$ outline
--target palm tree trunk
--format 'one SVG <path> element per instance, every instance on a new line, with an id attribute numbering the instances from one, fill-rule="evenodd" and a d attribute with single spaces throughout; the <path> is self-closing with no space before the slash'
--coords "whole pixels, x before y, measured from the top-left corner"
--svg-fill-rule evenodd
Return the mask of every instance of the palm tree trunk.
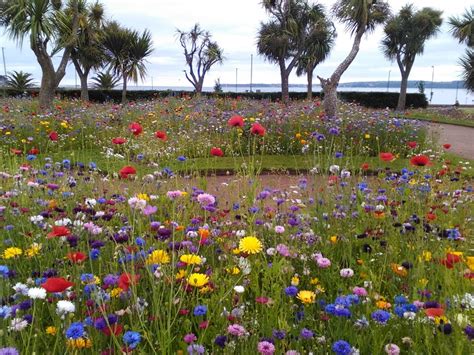
<path id="1" fill-rule="evenodd" d="M 399 111 L 404 111 L 406 104 L 406 97 L 408 82 L 408 75 L 406 72 L 405 75 L 402 75 L 399 98 L 398 97 L 398 102 L 396 110 Z"/>
<path id="2" fill-rule="evenodd" d="M 312 98 L 312 86 L 313 76 L 313 72 L 312 70 L 308 70 L 307 73 L 307 99 L 311 100 Z"/>
<path id="3" fill-rule="evenodd" d="M 325 113 L 326 116 L 332 118 L 336 117 L 337 113 L 337 83 L 335 86 L 333 83 L 329 83 L 323 86 L 324 98 L 323 105 Z"/>
<path id="4" fill-rule="evenodd" d="M 127 94 L 127 76 L 124 72 L 122 75 L 123 82 L 122 97 L 122 102 L 124 105 L 127 101 L 126 92 Z"/>
<path id="5" fill-rule="evenodd" d="M 84 101 L 89 101 L 88 82 L 87 83 L 88 75 L 86 74 L 81 76 L 80 75 L 81 89 L 81 100 Z"/>
<path id="6" fill-rule="evenodd" d="M 41 82 L 41 86 L 39 94 L 39 103 L 41 108 L 45 109 L 51 107 L 54 99 L 55 93 L 57 87 L 55 83 L 56 83 L 56 79 L 54 71 L 47 70 L 43 70 Z"/>
<path id="7" fill-rule="evenodd" d="M 280 61 L 281 84 L 282 96 L 282 101 L 286 104 L 289 100 L 289 76 L 286 69 L 284 61 Z"/>

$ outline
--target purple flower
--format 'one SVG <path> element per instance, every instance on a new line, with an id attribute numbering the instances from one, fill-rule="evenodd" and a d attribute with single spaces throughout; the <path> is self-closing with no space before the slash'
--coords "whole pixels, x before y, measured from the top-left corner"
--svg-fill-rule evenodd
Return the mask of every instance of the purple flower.
<path id="1" fill-rule="evenodd" d="M 352 351 L 351 345 L 347 342 L 343 340 L 337 340 L 332 346 L 332 350 L 338 355 L 350 355 Z"/>
<path id="2" fill-rule="evenodd" d="M 313 338 L 314 334 L 312 331 L 306 328 L 303 328 L 300 332 L 300 337 L 303 339 L 309 339 Z"/>
<path id="3" fill-rule="evenodd" d="M 376 310 L 378 311 L 374 311 L 371 315 L 371 318 L 375 321 L 380 324 L 386 324 L 386 323 L 390 318 L 390 313 L 386 311 L 382 310 Z"/>
<path id="4" fill-rule="evenodd" d="M 265 355 L 272 355 L 275 351 L 275 346 L 271 343 L 267 341 L 261 341 L 260 343 L 259 341 L 257 348 L 259 353 Z"/>

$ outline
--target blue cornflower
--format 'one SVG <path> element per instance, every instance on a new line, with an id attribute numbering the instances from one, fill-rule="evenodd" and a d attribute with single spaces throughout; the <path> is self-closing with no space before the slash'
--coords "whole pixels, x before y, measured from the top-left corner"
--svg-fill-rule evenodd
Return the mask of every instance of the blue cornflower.
<path id="1" fill-rule="evenodd" d="M 30 154 L 31 155 L 27 155 L 26 159 L 29 161 L 32 161 L 36 159 L 37 158 L 36 155 L 34 155 Z"/>
<path id="2" fill-rule="evenodd" d="M 94 170 L 97 168 L 97 164 L 95 162 L 91 162 L 87 165 L 89 165 L 89 169 Z"/>
<path id="3" fill-rule="evenodd" d="M 87 273 L 83 273 L 85 274 L 82 274 L 80 278 L 82 282 L 86 283 L 93 282 L 95 279 L 93 274 Z"/>
<path id="4" fill-rule="evenodd" d="M 141 342 L 141 336 L 138 332 L 132 331 L 127 331 L 123 336 L 123 340 L 127 346 L 133 349 Z"/>
<path id="5" fill-rule="evenodd" d="M 350 318 L 351 316 L 351 311 L 347 308 L 336 307 L 334 313 L 335 316 L 342 317 Z"/>
<path id="6" fill-rule="evenodd" d="M 338 355 L 350 355 L 352 351 L 351 345 L 347 342 L 343 340 L 339 340 L 332 344 L 332 350 Z"/>
<path id="7" fill-rule="evenodd" d="M 292 297 L 296 296 L 298 292 L 298 288 L 294 286 L 290 286 L 285 289 L 285 294 L 288 296 L 292 296 Z"/>
<path id="8" fill-rule="evenodd" d="M 0 276 L 2 276 L 4 278 L 8 278 L 9 274 L 9 270 L 8 266 L 4 265 L 0 265 Z"/>
<path id="9" fill-rule="evenodd" d="M 69 339 L 76 339 L 81 338 L 84 334 L 84 325 L 80 322 L 74 322 L 76 323 L 72 323 L 66 331 L 66 337 Z"/>
<path id="10" fill-rule="evenodd" d="M 18 350 L 16 348 L 12 347 L 7 347 L 3 348 L 0 348 L 0 355 L 18 355 L 20 354 Z"/>
<path id="11" fill-rule="evenodd" d="M 207 311 L 207 306 L 205 305 L 199 305 L 194 308 L 194 315 L 197 316 L 201 316 L 206 315 Z"/>
<path id="12" fill-rule="evenodd" d="M 92 249 L 89 254 L 90 259 L 93 260 L 97 260 L 100 256 L 100 250 L 98 249 Z"/>
<path id="13" fill-rule="evenodd" d="M 303 328 L 300 332 L 300 337 L 304 339 L 308 339 L 313 338 L 314 334 L 312 331 L 306 328 Z"/>
<path id="14" fill-rule="evenodd" d="M 329 304 L 325 306 L 325 312 L 331 314 L 335 314 L 336 306 L 333 304 Z"/>
<path id="15" fill-rule="evenodd" d="M 205 347 L 199 344 L 192 344 L 187 347 L 187 351 L 189 355 L 202 354 L 206 353 L 205 352 Z"/>
<path id="16" fill-rule="evenodd" d="M 0 309 L 0 319 L 5 319 L 11 316 L 12 312 L 12 311 L 11 307 L 7 306 L 1 306 Z"/>
<path id="17" fill-rule="evenodd" d="M 371 318 L 378 323 L 385 324 L 390 318 L 390 313 L 386 311 L 382 310 L 379 310 L 375 311 L 371 314 Z"/>
<path id="18" fill-rule="evenodd" d="M 180 156 L 177 158 L 179 159 L 177 160 L 182 162 L 186 161 L 186 157 L 184 156 Z"/>
<path id="19" fill-rule="evenodd" d="M 227 336 L 223 335 L 219 335 L 215 337 L 214 343 L 217 345 L 222 348 L 224 348 L 227 341 Z"/>
<path id="20" fill-rule="evenodd" d="M 396 296 L 394 300 L 396 304 L 406 304 L 408 302 L 405 296 L 401 295 L 397 296 Z"/>
<path id="21" fill-rule="evenodd" d="M 146 243 L 144 239 L 140 237 L 137 237 L 135 240 L 136 244 L 141 247 L 145 245 L 145 243 Z"/>
<path id="22" fill-rule="evenodd" d="M 283 330 L 281 330 L 275 329 L 274 331 L 273 329 L 272 336 L 275 338 L 281 340 L 285 338 L 286 334 L 287 333 Z"/>
<path id="23" fill-rule="evenodd" d="M 98 318 L 94 321 L 94 327 L 99 330 L 102 330 L 107 327 L 107 324 L 104 318 L 102 317 Z"/>

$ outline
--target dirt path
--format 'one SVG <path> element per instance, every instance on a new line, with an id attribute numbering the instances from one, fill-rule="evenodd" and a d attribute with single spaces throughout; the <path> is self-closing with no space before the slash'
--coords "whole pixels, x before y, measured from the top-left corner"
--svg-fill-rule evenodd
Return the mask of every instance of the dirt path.
<path id="1" fill-rule="evenodd" d="M 441 144 L 449 143 L 451 146 L 450 151 L 453 153 L 465 158 L 474 159 L 474 128 L 458 126 L 446 124 L 430 123 L 430 132 L 434 135 L 438 137 L 438 142 Z"/>

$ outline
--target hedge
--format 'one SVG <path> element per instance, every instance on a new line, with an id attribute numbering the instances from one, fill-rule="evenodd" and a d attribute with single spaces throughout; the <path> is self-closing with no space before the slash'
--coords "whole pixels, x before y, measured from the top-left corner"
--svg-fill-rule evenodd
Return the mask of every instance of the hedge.
<path id="1" fill-rule="evenodd" d="M 358 92 L 342 91 L 338 93 L 339 98 L 344 101 L 356 103 L 365 107 L 376 108 L 396 108 L 399 94 L 390 92 Z M 149 100 L 162 97 L 175 97 L 192 96 L 195 92 L 187 91 L 177 91 L 167 90 L 163 91 L 153 90 L 131 90 L 127 92 L 127 98 L 131 101 Z M 247 92 L 243 93 L 227 92 L 223 93 L 203 92 L 202 95 L 209 97 L 220 97 L 233 99 L 242 98 L 277 101 L 281 100 L 281 92 Z M 121 102 L 122 90 L 97 90 L 93 89 L 88 91 L 90 100 L 94 102 L 103 102 L 108 101 Z M 406 108 L 427 108 L 428 102 L 424 94 L 416 93 L 408 93 L 406 99 Z M 56 93 L 64 98 L 80 98 L 80 90 L 69 90 L 61 89 Z M 290 100 L 302 100 L 306 98 L 306 92 L 289 92 Z M 17 96 L 19 93 L 12 90 L 7 90 L 8 96 Z M 314 92 L 313 97 L 321 99 L 321 92 Z M 37 95 L 38 90 L 30 90 L 27 94 Z"/>

